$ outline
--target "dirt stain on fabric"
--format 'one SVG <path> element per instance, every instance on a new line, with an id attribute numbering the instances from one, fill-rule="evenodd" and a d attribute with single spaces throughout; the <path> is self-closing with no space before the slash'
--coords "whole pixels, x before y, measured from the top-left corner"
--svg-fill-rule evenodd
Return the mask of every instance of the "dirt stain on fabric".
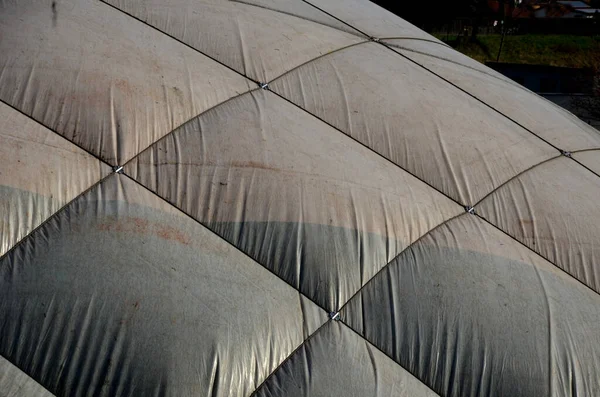
<path id="1" fill-rule="evenodd" d="M 184 245 L 191 245 L 191 238 L 185 233 L 173 227 L 139 218 L 133 217 L 127 217 L 119 219 L 112 217 L 107 217 L 107 220 L 97 226 L 98 230 L 102 231 L 122 233 L 134 233 L 140 235 L 153 235 L 162 239 L 177 242 Z"/>
<path id="2" fill-rule="evenodd" d="M 57 25 L 57 19 L 58 13 L 57 8 L 57 4 L 55 0 L 53 0 L 51 4 L 52 16 L 52 23 L 53 27 L 56 27 Z"/>

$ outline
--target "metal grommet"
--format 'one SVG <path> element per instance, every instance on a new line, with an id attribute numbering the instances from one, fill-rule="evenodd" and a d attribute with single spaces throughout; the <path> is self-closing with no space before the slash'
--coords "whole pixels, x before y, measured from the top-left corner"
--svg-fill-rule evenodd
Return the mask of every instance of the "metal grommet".
<path id="1" fill-rule="evenodd" d="M 470 206 L 465 206 L 464 208 L 467 213 L 471 214 L 475 214 L 475 208 Z"/>
<path id="2" fill-rule="evenodd" d="M 123 166 L 113 166 L 113 172 L 121 174 L 123 173 Z"/>
<path id="3" fill-rule="evenodd" d="M 334 321 L 339 321 L 340 319 L 340 313 L 338 312 L 330 312 L 329 315 L 330 319 Z"/>

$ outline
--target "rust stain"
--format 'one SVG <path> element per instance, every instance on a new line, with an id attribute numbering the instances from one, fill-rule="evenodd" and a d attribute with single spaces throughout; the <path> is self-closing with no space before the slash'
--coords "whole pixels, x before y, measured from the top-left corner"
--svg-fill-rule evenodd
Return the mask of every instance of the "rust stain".
<path id="1" fill-rule="evenodd" d="M 185 245 L 189 245 L 190 241 L 189 237 L 179 230 L 170 227 L 159 225 L 157 230 L 156 235 L 166 240 L 173 240 Z"/>
<path id="2" fill-rule="evenodd" d="M 533 220 L 529 219 L 519 219 L 519 225 L 522 233 L 526 235 L 532 235 L 535 229 L 535 225 Z"/>
<path id="3" fill-rule="evenodd" d="M 173 227 L 158 223 L 150 222 L 146 219 L 134 217 L 125 217 L 118 219 L 115 217 L 107 217 L 105 222 L 101 223 L 96 226 L 99 231 L 123 233 L 133 233 L 141 235 L 153 235 L 165 240 L 175 241 L 181 244 L 187 245 L 191 245 L 191 238 L 184 232 Z"/>
<path id="4" fill-rule="evenodd" d="M 115 87 L 119 89 L 121 92 L 129 96 L 133 96 L 135 95 L 135 91 L 134 89 L 129 82 L 123 79 L 116 79 L 114 83 Z"/>
<path id="5" fill-rule="evenodd" d="M 135 301 L 132 305 L 133 309 L 133 311 L 129 313 L 130 314 L 125 317 L 127 318 L 122 318 L 119 323 L 122 325 L 129 323 L 132 319 L 135 314 L 138 310 L 140 306 L 140 305 L 139 301 Z"/>

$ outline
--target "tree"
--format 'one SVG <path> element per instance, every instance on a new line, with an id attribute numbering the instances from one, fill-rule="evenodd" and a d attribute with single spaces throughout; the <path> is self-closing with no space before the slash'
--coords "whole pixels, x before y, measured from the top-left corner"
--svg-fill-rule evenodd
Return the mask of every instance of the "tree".
<path id="1" fill-rule="evenodd" d="M 489 8 L 486 0 L 469 0 L 469 4 L 470 12 L 472 19 L 472 28 L 470 40 L 474 42 L 477 38 L 477 34 L 479 33 L 479 29 L 488 13 L 489 13 Z M 503 2 L 501 0 L 501 5 Z"/>

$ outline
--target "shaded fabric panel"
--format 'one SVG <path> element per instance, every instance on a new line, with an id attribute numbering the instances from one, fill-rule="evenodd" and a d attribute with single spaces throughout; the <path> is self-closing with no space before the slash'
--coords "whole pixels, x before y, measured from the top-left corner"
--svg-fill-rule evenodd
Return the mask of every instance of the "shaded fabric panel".
<path id="1" fill-rule="evenodd" d="M 478 205 L 476 209 L 479 214 L 556 265 L 596 291 L 600 291 L 600 242 L 597 238 L 600 234 L 600 180 L 598 176 L 566 157 L 560 157 L 539 166 L 525 173 L 499 189 Z"/>
<path id="2" fill-rule="evenodd" d="M 553 396 L 568 396 L 572 397 L 600 395 L 600 296 L 588 289 L 578 281 L 558 269 L 554 268 L 550 270 L 538 272 L 545 287 L 550 314 L 548 320 L 552 342 L 552 367 L 551 387 Z"/>
<path id="3" fill-rule="evenodd" d="M 455 63 L 442 60 L 436 56 L 430 56 L 414 52 L 396 49 L 404 55 L 468 92 L 498 111 L 507 116 L 558 148 L 562 150 L 570 151 L 600 147 L 600 132 L 584 122 L 568 111 L 515 83 L 493 77 L 498 74 L 485 66 L 489 73 L 474 73 L 472 69 L 464 67 Z"/>
<path id="4" fill-rule="evenodd" d="M 305 19 L 236 1 L 206 0 L 108 0 L 107 2 L 136 17 L 254 80 L 265 83 L 297 66 L 320 56 L 349 45 L 365 41 L 365 38 Z"/>
<path id="5" fill-rule="evenodd" d="M 549 158 L 556 156 L 559 152 L 483 104 L 394 52 L 376 43 L 367 43 L 337 52 L 295 70 L 270 84 L 272 90 L 338 128 L 358 141 L 384 156 L 463 205 L 472 205 L 484 197 L 495 188 L 524 170 Z"/>
<path id="6" fill-rule="evenodd" d="M 473 396 L 486 395 L 509 396 L 584 396 L 600 394 L 600 330 L 597 325 L 600 320 L 600 297 L 596 294 L 536 254 L 477 217 L 470 215 L 463 215 L 438 228 L 415 244 L 372 280 L 340 313 L 343 320 L 441 395 L 452 396 Z"/>
<path id="7" fill-rule="evenodd" d="M 4 358 L 0 356 L 0 396 L 5 397 L 51 397 L 54 395 L 42 387 L 42 386 Z"/>
<path id="8" fill-rule="evenodd" d="M 220 222 L 206 223 L 211 229 L 243 251 L 248 253 L 257 261 L 332 312 L 337 311 L 358 288 L 374 275 L 375 271 L 391 260 L 392 252 L 386 253 L 390 249 L 400 250 L 407 243 L 400 241 L 391 241 L 384 236 L 351 228 L 311 223 L 270 221 L 271 222 Z M 361 277 L 361 271 L 366 275 Z"/>
<path id="9" fill-rule="evenodd" d="M 573 158 L 580 162 L 594 172 L 600 175 L 600 149 L 596 149 L 594 150 L 585 151 L 574 153 L 572 154 Z"/>
<path id="10" fill-rule="evenodd" d="M 85 152 L 26 116 L 0 102 L 0 256 L 6 253 L 11 247 L 63 206 L 109 173 L 111 168 Z"/>
<path id="11" fill-rule="evenodd" d="M 224 396 L 249 394 L 311 333 L 327 320 L 327 315 L 293 289 L 236 249 L 125 176 L 115 174 L 77 200 L 39 229 L 0 262 L 0 353 L 49 390 L 58 395 L 119 395 Z"/>
<path id="12" fill-rule="evenodd" d="M 121 165 L 165 134 L 205 110 L 229 98 L 255 87 L 252 82 L 199 53 L 111 7 L 98 1 L 90 0 L 57 0 L 53 1 L 21 0 L 7 0 L 0 5 L 0 54 L 0 98 L 104 160 L 112 165 Z"/>
<path id="13" fill-rule="evenodd" d="M 413 241 L 447 219 L 462 212 L 462 208 L 411 176 L 329 126 L 268 91 L 260 90 L 236 98 L 202 115 L 165 138 L 125 167 L 125 172 L 221 235 L 329 311 L 335 311 L 383 266 Z"/>
<path id="14" fill-rule="evenodd" d="M 266 397 L 288 396 L 293 397 L 362 397 L 366 396 L 381 397 L 387 396 L 406 397 L 433 397 L 438 395 L 380 351 L 339 321 L 330 321 L 312 337 L 281 366 L 256 392 L 255 396 Z"/>

